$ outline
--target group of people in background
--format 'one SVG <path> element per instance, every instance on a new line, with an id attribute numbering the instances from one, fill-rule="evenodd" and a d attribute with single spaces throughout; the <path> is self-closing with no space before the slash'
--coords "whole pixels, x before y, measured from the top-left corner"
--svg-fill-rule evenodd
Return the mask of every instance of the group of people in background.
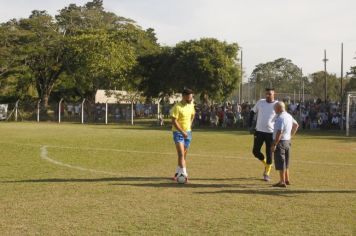
<path id="1" fill-rule="evenodd" d="M 345 114 L 342 115 L 341 106 L 339 103 L 324 103 L 320 99 L 311 102 L 299 103 L 290 102 L 285 100 L 286 109 L 293 117 L 296 120 L 301 124 L 301 129 L 309 129 L 313 130 L 318 129 L 341 129 L 341 125 L 345 123 Z M 212 105 L 210 106 L 197 104 L 194 124 L 195 127 L 204 126 L 230 128 L 228 127 L 247 128 L 250 117 L 250 112 L 254 104 L 245 103 L 241 104 L 235 104 L 228 103 L 221 105 Z M 356 111 L 351 111 L 351 125 L 356 126 Z"/>

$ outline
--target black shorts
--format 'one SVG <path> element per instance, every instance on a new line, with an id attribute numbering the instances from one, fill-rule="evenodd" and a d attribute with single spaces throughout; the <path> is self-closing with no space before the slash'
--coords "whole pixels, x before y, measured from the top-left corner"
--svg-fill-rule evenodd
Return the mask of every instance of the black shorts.
<path id="1" fill-rule="evenodd" d="M 275 168 L 280 171 L 285 170 L 289 168 L 290 160 L 290 154 L 291 144 L 289 140 L 287 141 L 283 141 L 285 140 L 281 141 L 277 144 L 276 149 L 274 153 Z"/>

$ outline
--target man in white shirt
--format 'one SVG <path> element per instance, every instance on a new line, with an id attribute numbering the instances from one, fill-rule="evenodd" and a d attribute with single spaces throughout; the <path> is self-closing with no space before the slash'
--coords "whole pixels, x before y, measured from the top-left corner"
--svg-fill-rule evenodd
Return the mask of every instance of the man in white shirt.
<path id="1" fill-rule="evenodd" d="M 251 131 L 254 130 L 254 134 L 253 155 L 258 159 L 264 164 L 264 168 L 263 177 L 265 181 L 270 181 L 270 173 L 272 165 L 272 156 L 271 147 L 273 140 L 274 119 L 276 115 L 274 110 L 274 106 L 277 102 L 274 98 L 275 92 L 273 88 L 267 88 L 265 91 L 266 98 L 258 101 L 251 111 L 250 118 L 249 126 Z M 257 116 L 256 121 L 256 127 L 252 127 L 253 120 L 255 115 Z M 266 149 L 265 156 L 261 151 L 264 142 Z"/>
<path id="2" fill-rule="evenodd" d="M 272 187 L 280 187 L 284 188 L 288 185 L 290 185 L 289 176 L 289 169 L 291 146 L 291 138 L 296 132 L 299 126 L 297 122 L 290 114 L 286 112 L 285 108 L 285 104 L 282 102 L 278 102 L 275 106 L 275 112 L 277 113 L 277 117 L 275 121 L 274 127 L 273 140 L 274 140 L 271 148 L 274 153 L 275 165 L 276 169 L 280 174 L 280 181 L 276 184 Z"/>

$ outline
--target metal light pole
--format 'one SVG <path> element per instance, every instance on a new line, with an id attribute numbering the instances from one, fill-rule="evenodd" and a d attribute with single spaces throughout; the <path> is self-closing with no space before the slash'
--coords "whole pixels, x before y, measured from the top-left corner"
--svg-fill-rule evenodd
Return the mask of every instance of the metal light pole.
<path id="1" fill-rule="evenodd" d="M 303 91 L 303 81 L 304 83 L 303 78 L 303 70 L 301 67 L 301 82 L 300 80 L 301 84 L 300 82 L 299 97 L 299 103 L 303 102 L 302 101 Z"/>
<path id="2" fill-rule="evenodd" d="M 243 86 L 242 88 L 243 84 L 243 52 L 241 48 L 241 78 L 240 87 L 239 100 L 239 104 L 243 103 L 242 102 L 242 92 Z"/>
<path id="3" fill-rule="evenodd" d="M 327 100 L 327 73 L 326 64 L 328 60 L 326 57 L 326 50 L 324 50 L 324 60 L 323 58 L 324 66 L 324 73 L 325 71 L 324 76 L 325 74 L 324 83 L 324 100 L 326 104 Z"/>
<path id="4" fill-rule="evenodd" d="M 343 73 L 344 75 L 343 68 L 344 70 L 343 65 L 344 67 L 343 62 L 343 42 L 341 45 L 341 69 L 340 86 L 341 86 L 340 91 L 340 97 L 341 113 L 341 126 L 340 124 L 341 131 L 343 128 L 343 109 L 344 111 L 343 106 Z"/>

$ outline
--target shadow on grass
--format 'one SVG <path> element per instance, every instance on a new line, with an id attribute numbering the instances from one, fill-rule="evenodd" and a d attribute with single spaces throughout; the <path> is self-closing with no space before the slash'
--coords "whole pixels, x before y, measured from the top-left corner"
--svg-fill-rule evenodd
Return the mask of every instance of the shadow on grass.
<path id="1" fill-rule="evenodd" d="M 23 180 L 5 181 L 1 181 L 0 183 L 65 183 L 69 182 L 78 183 L 82 183 L 89 182 L 87 183 L 96 182 L 130 182 L 130 181 L 134 182 L 147 181 L 145 182 L 160 181 L 172 181 L 172 179 L 171 178 L 163 177 L 114 177 L 110 178 L 100 178 L 92 179 L 82 178 L 84 179 L 78 178 L 70 178 L 66 179 L 62 178 L 44 179 L 33 179 Z M 195 178 L 191 180 L 194 181 L 230 181 L 245 180 L 243 181 L 250 180 L 259 180 L 259 179 L 251 177 L 252 178 Z M 162 184 L 166 184 L 164 183 L 159 183 Z M 170 182 L 173 183 L 174 185 L 174 182 Z"/>
<path id="2" fill-rule="evenodd" d="M 178 184 L 172 181 L 171 178 L 159 177 L 117 177 L 115 178 L 79 179 L 75 178 L 64 179 L 60 178 L 46 179 L 34 179 L 10 181 L 1 181 L 0 183 L 86 183 L 109 182 L 111 186 L 125 186 L 149 188 L 156 188 L 179 189 L 183 188 L 188 189 L 215 189 L 230 188 L 225 190 L 205 192 L 195 192 L 195 194 L 204 195 L 234 194 L 255 195 L 275 196 L 282 197 L 294 197 L 307 194 L 356 194 L 356 190 L 342 190 L 344 189 L 336 190 L 318 190 L 296 189 L 289 188 L 285 189 L 277 189 L 273 188 L 268 185 L 262 187 L 260 179 L 252 177 L 244 178 L 201 178 L 191 179 L 189 184 Z M 237 183 L 195 183 L 195 181 L 253 181 L 248 183 L 244 182 L 243 184 Z M 128 182 L 140 182 L 138 183 L 126 183 Z M 237 189 L 230 189 L 232 188 L 239 188 Z M 117 183 L 122 182 L 124 183 Z"/>
<path id="3" fill-rule="evenodd" d="M 194 189 L 203 188 L 201 189 L 208 188 L 213 188 L 217 189 L 222 188 L 250 188 L 257 185 L 253 184 L 232 184 L 206 183 L 195 183 L 183 184 L 179 184 L 173 181 L 169 183 L 156 183 L 130 184 L 124 184 L 126 183 L 120 184 L 113 184 L 111 185 L 120 186 L 143 187 L 160 188 L 179 188 Z"/>
<path id="4" fill-rule="evenodd" d="M 215 189 L 224 188 L 248 188 L 253 187 L 260 186 L 261 182 L 265 182 L 263 180 L 253 177 L 249 177 L 245 178 L 193 178 L 189 180 L 189 184 L 178 184 L 170 179 L 169 180 L 171 181 L 167 182 L 153 183 L 152 182 L 146 183 L 114 183 L 111 185 L 122 186 L 142 187 L 161 188 L 185 188 L 192 189 L 199 188 L 217 188 Z M 245 183 L 241 184 L 237 183 L 198 183 L 195 181 L 216 181 L 214 182 L 223 181 L 251 181 L 254 183 Z"/>
<path id="5" fill-rule="evenodd" d="M 290 189 L 285 189 L 245 189 L 231 190 L 227 190 L 212 192 L 197 192 L 196 194 L 208 195 L 213 194 L 238 194 L 257 195 L 280 196 L 286 197 L 290 197 L 299 195 L 304 194 L 355 194 L 356 190 L 296 190 Z"/>

